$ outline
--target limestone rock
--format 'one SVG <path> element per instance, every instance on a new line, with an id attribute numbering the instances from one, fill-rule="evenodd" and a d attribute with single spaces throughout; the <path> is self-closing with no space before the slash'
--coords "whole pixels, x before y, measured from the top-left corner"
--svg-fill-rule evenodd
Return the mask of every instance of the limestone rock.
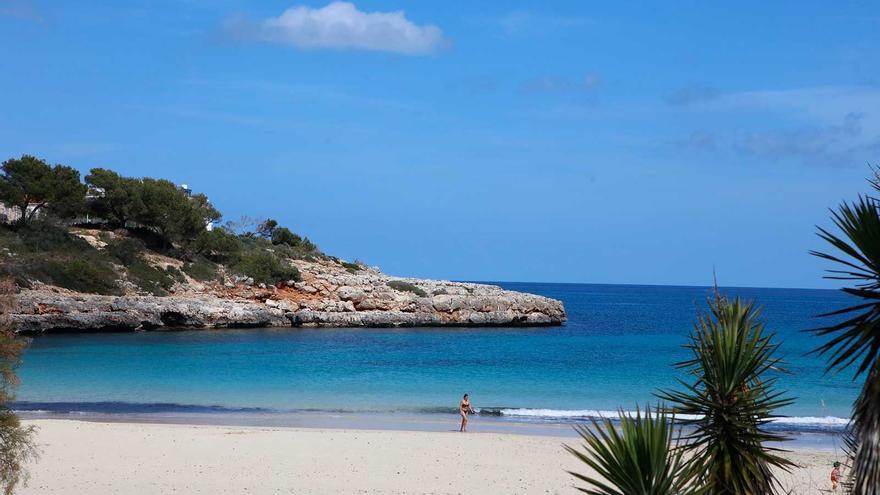
<path id="1" fill-rule="evenodd" d="M 53 332 L 148 330 L 160 328 L 205 328 L 270 326 L 377 327 L 413 326 L 540 326 L 559 325 L 565 322 L 566 314 L 561 302 L 541 296 L 505 290 L 491 285 L 391 277 L 373 269 L 364 269 L 352 274 L 339 264 L 330 260 L 310 261 L 292 260 L 302 275 L 302 282 L 288 281 L 278 287 L 257 285 L 246 277 L 237 277 L 224 284 L 182 284 L 172 296 L 107 296 L 73 293 L 59 289 L 45 288 L 24 290 L 16 296 L 17 307 L 10 315 L 16 331 L 26 333 Z M 394 280 L 406 282 L 424 291 L 425 296 L 404 290 L 394 289 L 387 284 Z"/>

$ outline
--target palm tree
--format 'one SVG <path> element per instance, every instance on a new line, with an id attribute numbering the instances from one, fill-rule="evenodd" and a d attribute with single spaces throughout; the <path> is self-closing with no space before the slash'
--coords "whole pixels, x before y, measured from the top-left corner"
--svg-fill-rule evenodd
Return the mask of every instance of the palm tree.
<path id="1" fill-rule="evenodd" d="M 612 420 L 605 418 L 600 422 L 592 420 L 593 429 L 579 424 L 576 429 L 584 441 L 583 452 L 566 445 L 566 450 L 593 469 L 597 476 L 568 472 L 589 486 L 577 489 L 582 492 L 593 495 L 686 495 L 699 493 L 693 485 L 693 477 L 674 438 L 674 420 L 658 406 L 654 414 L 646 407 L 644 417 L 638 409 L 633 416 L 620 411 L 620 432 L 616 429 Z"/>
<path id="2" fill-rule="evenodd" d="M 823 315 L 842 318 L 843 321 L 813 331 L 819 336 L 832 337 L 829 341 L 818 347 L 814 352 L 828 357 L 827 371 L 842 371 L 856 364 L 853 380 L 866 375 L 865 382 L 853 407 L 851 428 L 852 442 L 852 478 L 854 495 L 880 495 L 880 215 L 878 199 L 860 196 L 857 202 L 843 204 L 831 214 L 833 222 L 843 234 L 843 239 L 819 227 L 819 236 L 841 252 L 836 255 L 813 251 L 814 255 L 836 263 L 843 268 L 834 270 L 825 278 L 854 281 L 853 286 L 841 289 L 846 293 L 859 298 L 860 302 L 852 306 Z M 880 191 L 880 177 L 875 170 L 875 178 L 870 181 L 875 190 Z"/>
<path id="3" fill-rule="evenodd" d="M 692 376 L 692 381 L 679 380 L 682 389 L 662 392 L 659 397 L 671 403 L 676 414 L 683 414 L 677 421 L 689 431 L 683 449 L 690 454 L 691 467 L 696 470 L 699 484 L 711 494 L 773 494 L 779 487 L 771 468 L 789 469 L 794 464 L 779 455 L 783 450 L 766 446 L 766 442 L 787 440 L 784 436 L 767 430 L 766 425 L 775 417 L 774 410 L 794 402 L 775 389 L 776 378 L 767 376 L 780 370 L 781 361 L 776 356 L 778 345 L 772 343 L 772 335 L 765 333 L 759 310 L 749 303 L 736 299 L 730 301 L 717 294 L 710 302 L 710 315 L 699 318 L 689 338 L 688 348 L 693 354 L 692 358 L 676 365 Z"/>

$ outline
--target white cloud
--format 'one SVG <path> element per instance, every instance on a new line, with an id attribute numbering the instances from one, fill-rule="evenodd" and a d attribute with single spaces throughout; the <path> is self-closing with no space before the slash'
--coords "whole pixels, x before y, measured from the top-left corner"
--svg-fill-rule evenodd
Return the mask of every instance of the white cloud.
<path id="1" fill-rule="evenodd" d="M 227 29 L 238 37 L 282 44 L 302 49 L 370 50 L 416 55 L 427 54 L 438 49 L 444 41 L 443 33 L 438 27 L 430 24 L 418 25 L 407 19 L 403 11 L 385 12 L 363 12 L 350 2 L 333 2 L 321 8 L 298 6 L 287 9 L 279 17 L 271 17 L 256 23 L 238 21 L 227 24 Z"/>

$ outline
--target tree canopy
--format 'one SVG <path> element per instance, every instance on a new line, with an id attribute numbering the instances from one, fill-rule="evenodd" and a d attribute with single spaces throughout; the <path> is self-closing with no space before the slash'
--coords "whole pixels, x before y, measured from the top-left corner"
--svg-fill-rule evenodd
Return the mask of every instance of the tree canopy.
<path id="1" fill-rule="evenodd" d="M 298 279 L 298 273 L 288 259 L 311 259 L 322 256 L 318 246 L 271 219 L 257 220 L 246 218 L 225 228 L 207 229 L 208 225 L 221 220 L 221 215 L 204 194 L 194 193 L 165 179 L 126 177 L 110 169 L 93 168 L 81 183 L 78 170 L 62 165 L 49 166 L 45 161 L 28 155 L 3 161 L 0 179 L 0 202 L 21 213 L 19 225 L 31 222 L 42 210 L 57 218 L 82 221 L 81 214 L 91 214 L 86 222 L 91 226 L 128 231 L 118 233 L 123 239 L 109 242 L 105 248 L 92 249 L 84 247 L 85 241 L 67 231 L 66 225 L 74 222 L 36 222 L 20 228 L 0 229 L 0 235 L 7 235 L 18 252 L 15 263 L 7 263 L 0 271 L 25 284 L 35 280 L 83 292 L 114 293 L 119 292 L 116 275 L 118 270 L 124 270 L 128 281 L 152 293 L 161 293 L 174 275 L 153 267 L 141 257 L 143 251 L 160 247 L 164 254 L 176 257 L 205 279 L 216 276 L 216 262 L 233 272 L 266 284 Z"/>
<path id="2" fill-rule="evenodd" d="M 101 196 L 98 200 L 91 203 L 90 208 L 93 213 L 99 217 L 107 219 L 107 221 L 120 227 L 124 227 L 127 222 L 139 217 L 144 213 L 146 208 L 144 204 L 140 182 L 136 179 L 123 177 L 111 170 L 100 168 L 93 168 L 85 178 L 87 184 L 100 190 Z"/>
<path id="3" fill-rule="evenodd" d="M 44 161 L 29 155 L 24 155 L 20 158 L 3 161 L 0 179 L 0 200 L 8 206 L 19 210 L 20 216 L 16 223 L 20 225 L 28 223 L 42 211 L 47 210 L 52 214 L 61 218 L 72 218 L 83 211 L 86 186 L 81 183 L 79 172 L 71 167 L 60 165 L 51 166 Z"/>
<path id="4" fill-rule="evenodd" d="M 187 242 L 196 239 L 209 222 L 219 221 L 221 213 L 214 208 L 204 194 L 189 195 L 169 180 L 146 178 L 140 179 L 124 177 L 108 169 L 94 168 L 86 178 L 86 182 L 91 186 L 101 190 L 90 203 L 90 209 L 98 216 L 104 218 L 111 224 L 123 227 L 129 222 L 133 222 L 158 234 L 166 243 Z"/>
<path id="5" fill-rule="evenodd" d="M 199 194 L 191 197 L 186 194 L 170 181 L 162 179 L 143 178 L 140 184 L 141 196 L 144 206 L 143 212 L 134 218 L 135 221 L 153 230 L 168 242 L 194 240 L 205 228 L 207 223 L 219 220 L 220 214 L 210 203 L 205 195 Z"/>

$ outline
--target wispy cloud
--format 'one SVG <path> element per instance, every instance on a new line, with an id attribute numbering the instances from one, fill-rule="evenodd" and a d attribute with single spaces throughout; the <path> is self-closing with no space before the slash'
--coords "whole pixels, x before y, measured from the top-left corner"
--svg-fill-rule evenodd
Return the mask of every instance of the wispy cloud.
<path id="1" fill-rule="evenodd" d="M 122 145 L 114 142 L 98 141 L 85 141 L 77 140 L 75 141 L 67 141 L 56 144 L 52 148 L 55 153 L 68 157 L 88 157 L 105 155 L 122 149 Z"/>
<path id="2" fill-rule="evenodd" d="M 863 126 L 872 127 L 874 122 L 880 124 L 877 120 L 880 109 L 880 87 L 872 86 L 831 86 L 827 87 L 800 88 L 783 90 L 749 91 L 724 94 L 712 101 L 706 102 L 705 108 L 710 109 L 745 110 L 773 110 L 804 118 L 817 123 L 831 124 L 841 121 L 846 115 L 854 113 L 864 113 Z"/>
<path id="3" fill-rule="evenodd" d="M 235 38 L 280 44 L 303 50 L 332 49 L 341 50 L 360 50 L 389 52 L 410 55 L 424 55 L 437 51 L 446 41 L 440 28 L 432 24 L 418 25 L 407 19 L 403 11 L 383 12 L 363 12 L 352 3 L 344 2 L 334 2 L 320 8 L 301 6 L 291 7 L 278 16 L 254 22 L 239 18 L 228 20 L 223 29 Z"/>
<path id="4" fill-rule="evenodd" d="M 334 86 L 324 85 L 281 82 L 255 79 L 208 79 L 188 78 L 180 82 L 188 86 L 196 86 L 244 94 L 255 91 L 263 93 L 296 99 L 325 102 L 335 105 L 346 105 L 383 110 L 413 110 L 413 105 L 369 96 L 359 95 Z"/>
<path id="5" fill-rule="evenodd" d="M 774 129 L 747 133 L 735 142 L 734 146 L 743 153 L 774 158 L 793 156 L 801 157 L 810 161 L 832 161 L 852 160 L 859 152 L 876 149 L 880 141 L 880 136 L 864 136 L 862 124 L 865 115 L 861 113 L 851 113 L 846 115 L 841 122 L 825 126 L 790 129 Z"/>
<path id="6" fill-rule="evenodd" d="M 41 24 L 45 22 L 45 19 L 33 2 L 26 0 L 0 0 L 0 16 L 16 18 L 18 19 Z"/>
<path id="7" fill-rule="evenodd" d="M 678 147 L 702 151 L 713 151 L 717 149 L 718 145 L 718 138 L 714 133 L 704 130 L 698 130 L 693 132 L 683 139 L 674 142 Z"/>
<path id="8" fill-rule="evenodd" d="M 473 77 L 469 78 L 463 78 L 446 83 L 446 88 L 453 91 L 457 91 L 470 94 L 489 94 L 497 92 L 501 86 L 499 80 L 493 77 Z"/>
<path id="9" fill-rule="evenodd" d="M 720 118 L 716 126 L 698 131 L 675 144 L 694 149 L 705 149 L 709 146 L 725 149 L 748 156 L 756 156 L 774 159 L 795 159 L 814 164 L 843 164 L 865 161 L 880 152 L 880 87 L 817 87 L 782 90 L 772 90 L 717 93 L 704 97 L 698 92 L 692 94 L 684 106 L 691 112 L 697 112 L 703 119 L 716 115 Z M 732 127 L 728 122 L 737 122 Z"/>
<path id="10" fill-rule="evenodd" d="M 589 24 L 589 19 L 577 16 L 566 16 L 522 10 L 515 10 L 496 17 L 473 17 L 468 20 L 479 24 L 491 25 L 501 30 L 504 35 L 513 36 L 536 34 L 545 34 L 555 32 L 561 29 L 581 28 Z"/>
<path id="11" fill-rule="evenodd" d="M 529 93 L 541 93 L 591 91 L 598 89 L 602 83 L 602 79 L 600 75 L 596 73 L 589 73 L 580 78 L 574 79 L 569 79 L 554 75 L 544 76 L 524 81 L 521 86 L 522 91 Z"/>
<path id="12" fill-rule="evenodd" d="M 722 95 L 717 89 L 702 85 L 689 85 L 678 89 L 669 94 L 666 99 L 667 103 L 674 106 L 687 106 L 693 104 L 714 100 Z"/>
<path id="13" fill-rule="evenodd" d="M 264 127 L 268 127 L 269 124 L 265 118 L 258 116 L 246 115 L 220 110 L 164 105 L 128 104 L 124 106 L 128 109 L 136 111 L 162 114 L 185 119 L 190 119 L 255 128 Z"/>

